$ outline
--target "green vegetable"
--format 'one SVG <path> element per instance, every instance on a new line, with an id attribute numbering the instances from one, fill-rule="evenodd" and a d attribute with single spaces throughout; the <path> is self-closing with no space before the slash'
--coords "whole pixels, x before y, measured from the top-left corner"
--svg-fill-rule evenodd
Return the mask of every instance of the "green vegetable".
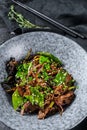
<path id="1" fill-rule="evenodd" d="M 64 70 L 60 70 L 59 74 L 58 72 L 57 74 L 53 80 L 56 84 L 57 85 L 59 85 L 65 82 L 66 77 L 68 73 L 65 71 L 64 73 Z"/>
<path id="2" fill-rule="evenodd" d="M 48 76 L 47 72 L 43 71 L 42 73 L 42 77 L 45 78 L 43 79 L 47 81 L 50 77 Z"/>
<path id="3" fill-rule="evenodd" d="M 49 106 L 49 108 L 52 108 L 54 104 L 54 101 L 52 101 Z"/>
<path id="4" fill-rule="evenodd" d="M 30 80 L 32 79 L 28 77 L 27 79 L 28 72 L 32 66 L 32 62 L 29 63 L 25 63 L 21 64 L 17 67 L 17 72 L 15 76 L 17 77 L 15 78 L 20 78 L 21 80 L 20 86 L 21 84 L 21 86 L 25 84 Z"/>
<path id="5" fill-rule="evenodd" d="M 29 78 L 28 76 L 28 81 L 30 81 L 34 79 L 30 76 Z"/>
<path id="6" fill-rule="evenodd" d="M 30 92 L 31 90 L 32 95 L 29 95 L 25 96 L 33 105 L 36 104 L 40 106 L 41 107 L 45 106 L 44 105 L 44 94 L 43 94 L 39 91 L 39 87 L 30 87 Z"/>
<path id="7" fill-rule="evenodd" d="M 9 13 L 8 12 L 9 19 L 14 20 L 18 23 L 20 27 L 25 28 L 41 28 L 38 26 L 33 24 L 26 19 L 24 18 L 22 14 L 18 13 L 14 10 L 14 6 L 12 5 L 11 5 Z"/>
<path id="8" fill-rule="evenodd" d="M 44 56 L 40 56 L 39 61 L 40 64 L 46 63 L 50 63 L 50 62 L 49 58 Z"/>
<path id="9" fill-rule="evenodd" d="M 53 93 L 52 90 L 53 89 L 49 87 L 43 88 L 41 86 L 38 86 L 34 87 L 30 87 L 31 95 L 26 95 L 25 98 L 31 102 L 33 106 L 34 104 L 38 105 L 43 108 L 44 106 L 44 100 L 45 96 L 49 94 L 49 93 Z M 44 93 L 41 92 L 42 90 L 43 92 Z"/>
<path id="10" fill-rule="evenodd" d="M 41 64 L 45 63 L 47 64 L 44 64 L 44 66 L 43 70 L 41 74 L 39 74 L 39 77 L 45 78 L 43 79 L 46 81 L 51 77 L 47 75 L 49 74 L 45 71 L 50 70 L 50 65 L 51 61 L 50 61 L 49 57 L 43 56 L 41 55 L 39 59 L 39 63 Z"/>
<path id="11" fill-rule="evenodd" d="M 17 68 L 16 78 L 18 78 L 23 79 L 25 75 L 29 74 L 28 73 L 28 69 L 30 69 L 32 65 L 32 63 L 22 63 L 24 64 L 20 64 Z"/>
<path id="12" fill-rule="evenodd" d="M 73 90 L 77 88 L 76 86 L 72 86 L 67 89 L 72 90 Z"/>
<path id="13" fill-rule="evenodd" d="M 44 65 L 44 69 L 49 70 L 50 70 L 50 64 L 49 63 Z"/>
<path id="14" fill-rule="evenodd" d="M 47 52 L 37 52 L 37 54 L 39 54 L 43 56 L 47 57 L 52 60 L 59 64 L 61 67 L 62 63 L 58 58 L 51 54 Z"/>
<path id="15" fill-rule="evenodd" d="M 46 87 L 45 89 L 44 87 L 44 92 L 45 96 L 46 96 L 51 93 L 53 93 L 53 92 L 52 88 L 48 87 Z"/>
<path id="16" fill-rule="evenodd" d="M 24 104 L 24 98 L 19 95 L 18 90 L 17 90 L 13 93 L 12 98 L 13 109 L 14 108 L 16 110 L 21 106 Z"/>

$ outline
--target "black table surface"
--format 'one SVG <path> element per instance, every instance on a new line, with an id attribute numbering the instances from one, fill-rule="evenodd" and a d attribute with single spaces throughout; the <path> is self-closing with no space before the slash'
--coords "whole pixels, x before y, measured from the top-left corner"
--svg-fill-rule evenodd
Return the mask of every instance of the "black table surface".
<path id="1" fill-rule="evenodd" d="M 3 44 L 4 44 L 4 42 L 13 37 L 17 35 L 13 35 L 8 29 L 6 25 L 3 20 L 3 19 L 0 18 L 0 45 Z M 87 39 L 74 38 L 68 35 L 65 36 L 68 37 L 76 42 L 78 43 L 76 44 L 79 44 L 87 53 Z M 87 130 L 87 118 L 83 120 L 79 125 L 72 129 L 73 130 Z M 7 128 L 1 121 L 0 123 L 0 130 L 10 130 L 10 128 Z"/>

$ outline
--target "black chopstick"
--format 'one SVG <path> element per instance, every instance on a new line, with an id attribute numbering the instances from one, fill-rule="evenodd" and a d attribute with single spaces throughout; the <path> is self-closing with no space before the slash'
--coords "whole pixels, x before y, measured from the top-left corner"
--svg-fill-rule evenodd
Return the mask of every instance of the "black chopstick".
<path id="1" fill-rule="evenodd" d="M 39 17 L 48 22 L 54 26 L 62 30 L 68 34 L 73 36 L 74 37 L 79 37 L 83 39 L 86 37 L 84 36 L 73 30 L 72 30 L 64 25 L 58 22 L 57 22 L 54 20 L 43 14 L 28 6 L 18 1 L 12 0 L 13 2 L 26 10 Z"/>

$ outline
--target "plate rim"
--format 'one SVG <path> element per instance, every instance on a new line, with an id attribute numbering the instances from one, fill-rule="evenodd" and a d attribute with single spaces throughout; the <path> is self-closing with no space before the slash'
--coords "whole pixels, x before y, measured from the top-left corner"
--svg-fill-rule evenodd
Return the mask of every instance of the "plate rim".
<path id="1" fill-rule="evenodd" d="M 40 33 L 38 32 L 43 33 L 48 33 L 51 34 L 49 33 L 56 35 L 60 36 L 58 37 L 63 37 L 63 38 L 71 40 L 73 42 L 79 46 L 86 54 L 87 56 L 87 53 L 85 49 L 78 44 L 78 43 L 71 39 L 67 37 L 60 34 L 54 32 L 42 31 L 33 31 L 31 32 L 23 33 L 23 34 L 15 36 L 7 40 L 0 45 L 0 49 L 1 49 L 6 45 L 8 45 L 11 40 L 14 39 L 14 40 L 18 37 L 23 36 L 27 34 L 27 35 L 31 33 Z M 82 119 L 78 120 L 80 121 L 76 123 L 71 127 L 69 127 L 71 128 L 67 130 L 70 130 L 75 127 L 79 125 L 80 125 L 81 122 L 85 120 L 86 117 L 87 119 L 87 115 L 85 115 Z M 11 130 L 15 130 L 9 126 L 0 120 L 0 122 L 7 126 L 7 127 L 13 129 Z M 1 84 L 1 83 L 0 82 L 0 84 Z"/>
<path id="2" fill-rule="evenodd" d="M 75 41 L 69 37 L 59 34 L 55 32 L 53 32 L 42 30 L 32 30 L 32 31 L 24 33 L 14 36 L 11 38 L 7 40 L 0 45 L 0 50 L 1 48 L 2 47 L 7 44 L 8 44 L 9 41 L 16 38 L 27 34 L 34 33 L 39 33 L 39 32 L 44 33 L 48 33 L 51 34 L 49 33 L 57 35 L 66 39 L 68 39 L 75 43 L 76 44 L 77 44 L 86 54 L 87 52 L 83 47 L 78 44 L 79 43 Z"/>

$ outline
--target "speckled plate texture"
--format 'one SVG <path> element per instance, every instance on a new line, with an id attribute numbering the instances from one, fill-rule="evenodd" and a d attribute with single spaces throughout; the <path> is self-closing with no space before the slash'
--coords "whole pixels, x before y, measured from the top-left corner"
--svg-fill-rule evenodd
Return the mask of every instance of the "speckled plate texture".
<path id="1" fill-rule="evenodd" d="M 58 57 L 59 57 L 65 66 L 69 73 L 71 73 L 76 80 L 79 87 L 80 88 L 75 91 L 76 97 L 74 101 L 65 111 L 61 117 L 59 114 L 56 114 L 47 118 L 43 120 L 39 120 L 37 119 L 37 115 L 21 116 L 19 112 L 14 111 L 14 110 L 8 101 L 5 93 L 2 87 L 0 85 L 0 121 L 4 122 L 9 128 L 9 125 L 12 129 L 19 130 L 67 130 L 75 126 L 81 122 L 87 115 L 87 54 L 78 44 L 71 40 L 60 35 L 54 33 L 44 32 L 30 32 L 32 33 L 27 33 L 13 38 L 1 45 L 0 50 L 0 82 L 2 82 L 6 76 L 5 63 L 10 57 L 14 57 L 18 60 L 25 56 L 31 47 L 34 53 L 38 51 L 44 51 L 49 52 Z"/>

